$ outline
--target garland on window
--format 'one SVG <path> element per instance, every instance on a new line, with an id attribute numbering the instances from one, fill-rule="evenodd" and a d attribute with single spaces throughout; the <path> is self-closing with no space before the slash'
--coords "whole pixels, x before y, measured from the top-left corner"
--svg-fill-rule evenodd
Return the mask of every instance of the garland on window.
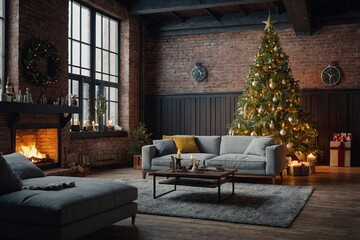
<path id="1" fill-rule="evenodd" d="M 24 61 L 25 65 L 25 75 L 28 81 L 35 86 L 39 86 L 45 88 L 52 84 L 55 84 L 58 80 L 59 75 L 61 71 L 61 60 L 58 54 L 58 50 L 53 43 L 48 40 L 42 40 L 38 38 L 33 38 L 30 42 L 25 52 L 25 57 Z M 47 62 L 47 70 L 43 72 L 39 69 L 38 63 L 41 58 L 44 58 Z"/>

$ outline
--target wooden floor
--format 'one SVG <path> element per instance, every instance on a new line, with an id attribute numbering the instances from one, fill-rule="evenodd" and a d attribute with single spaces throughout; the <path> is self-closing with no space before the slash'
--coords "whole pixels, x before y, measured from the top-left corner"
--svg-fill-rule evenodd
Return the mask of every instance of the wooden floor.
<path id="1" fill-rule="evenodd" d="M 81 240 L 92 240 L 99 239 L 103 240 L 118 239 L 124 239 L 128 240 L 135 239 L 140 240 L 154 239 L 168 240 L 182 239 L 207 240 L 244 239 L 360 239 L 360 167 L 344 168 L 318 166 L 316 169 L 317 173 L 307 176 L 294 177 L 292 176 L 287 176 L 282 179 L 277 178 L 277 184 L 294 185 L 309 185 L 313 186 L 315 190 L 304 208 L 290 228 L 283 228 L 242 224 L 223 223 L 223 222 L 160 216 L 137 214 L 135 226 L 131 225 L 131 219 L 124 220 L 104 229 L 88 235 L 81 238 Z M 97 171 L 90 174 L 86 177 L 97 178 L 115 179 L 126 178 L 141 178 L 141 171 L 128 168 L 124 169 L 112 169 Z M 261 183 L 271 184 L 267 180 L 255 179 L 248 179 L 247 182 L 252 181 L 256 184 Z"/>

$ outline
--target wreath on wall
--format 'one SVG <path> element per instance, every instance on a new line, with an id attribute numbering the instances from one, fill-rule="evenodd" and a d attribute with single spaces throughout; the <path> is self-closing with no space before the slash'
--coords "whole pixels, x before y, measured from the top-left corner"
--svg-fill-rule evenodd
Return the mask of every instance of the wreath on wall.
<path id="1" fill-rule="evenodd" d="M 36 86 L 46 88 L 50 85 L 55 84 L 58 80 L 59 75 L 61 71 L 61 60 L 58 54 L 58 49 L 56 48 L 54 43 L 47 40 L 43 40 L 39 38 L 33 38 L 29 43 L 25 50 L 25 57 L 24 61 L 25 65 L 25 76 L 29 82 Z M 46 66 L 46 71 L 41 71 L 39 64 L 39 60 L 45 60 Z"/>

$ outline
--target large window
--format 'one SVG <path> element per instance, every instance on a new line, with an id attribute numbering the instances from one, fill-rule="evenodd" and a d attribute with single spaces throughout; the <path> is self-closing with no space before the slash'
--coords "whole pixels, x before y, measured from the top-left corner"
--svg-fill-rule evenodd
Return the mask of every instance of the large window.
<path id="1" fill-rule="evenodd" d="M 118 124 L 119 88 L 119 22 L 116 20 L 91 8 L 85 6 L 75 1 L 69 0 L 69 31 L 68 35 L 69 55 L 68 61 L 69 65 L 69 93 L 77 96 L 79 105 L 82 109 L 81 114 L 74 115 L 72 119 L 73 123 L 79 121 L 82 125 L 86 123 L 98 122 L 100 118 L 104 123 L 110 120 L 115 124 Z M 98 108 L 101 104 L 101 99 L 105 99 L 107 108 L 105 112 L 101 117 L 102 111 Z"/>
<path id="2" fill-rule="evenodd" d="M 0 67 L 0 80 L 1 78 L 0 85 L 0 89 L 4 89 L 5 75 L 5 5 L 6 1 L 4 0 L 0 0 L 0 35 L 1 33 L 0 42 L 0 54 L 1 58 Z M 1 93 L 0 95 L 1 97 Z"/>

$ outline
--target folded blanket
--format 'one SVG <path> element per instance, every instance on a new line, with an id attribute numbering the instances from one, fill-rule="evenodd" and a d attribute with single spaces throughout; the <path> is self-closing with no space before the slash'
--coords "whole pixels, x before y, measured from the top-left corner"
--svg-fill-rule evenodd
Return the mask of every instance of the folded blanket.
<path id="1" fill-rule="evenodd" d="M 40 190 L 55 191 L 62 190 L 62 189 L 75 187 L 75 182 L 73 181 L 69 182 L 59 183 L 53 183 L 43 184 L 37 185 L 23 186 L 23 189 L 30 190 Z"/>

